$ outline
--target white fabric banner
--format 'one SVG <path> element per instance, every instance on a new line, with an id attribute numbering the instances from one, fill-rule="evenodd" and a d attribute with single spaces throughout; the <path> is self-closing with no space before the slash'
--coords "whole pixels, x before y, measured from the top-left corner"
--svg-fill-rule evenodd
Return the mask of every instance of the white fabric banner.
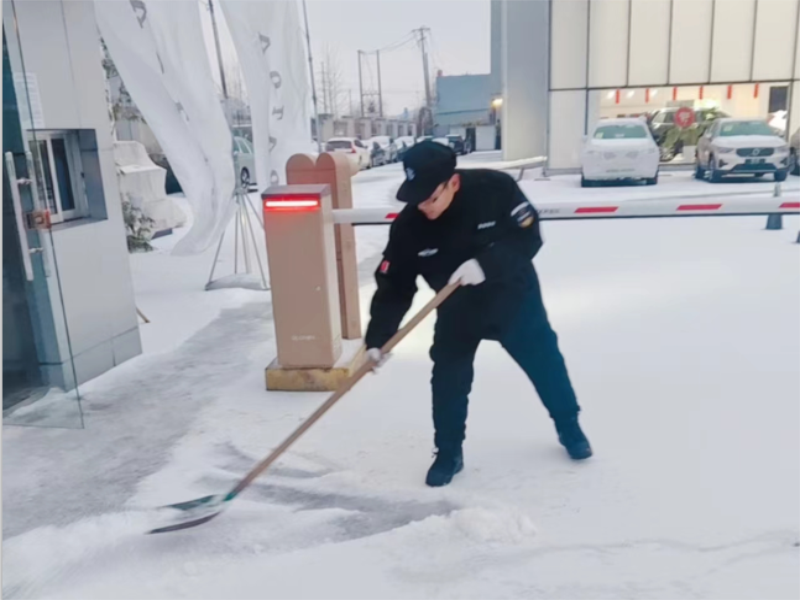
<path id="1" fill-rule="evenodd" d="M 307 60 L 304 43 L 304 31 L 300 25 L 299 10 L 301 5 L 295 0 L 272 0 L 263 2 L 234 0 L 220 0 L 231 36 L 237 51 L 248 91 L 252 118 L 257 180 L 260 189 L 286 182 L 285 170 L 288 159 L 295 153 L 311 151 L 310 100 Z"/>
<path id="2" fill-rule="evenodd" d="M 200 6 L 196 0 L 145 1 L 94 0 L 98 26 L 112 58 L 133 99 L 159 142 L 192 208 L 193 222 L 190 230 L 174 249 L 175 254 L 196 254 L 209 248 L 222 234 L 235 208 L 233 197 L 235 179 L 232 152 L 232 138 L 211 75 L 199 14 Z"/>

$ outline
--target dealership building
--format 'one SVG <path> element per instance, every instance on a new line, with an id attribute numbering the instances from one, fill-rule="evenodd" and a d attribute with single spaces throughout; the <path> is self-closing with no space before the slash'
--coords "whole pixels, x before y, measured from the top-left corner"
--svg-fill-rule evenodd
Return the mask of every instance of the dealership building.
<path id="1" fill-rule="evenodd" d="M 537 0 L 533 1 L 493 0 L 492 63 L 501 65 L 503 98 L 502 119 L 504 157 L 509 160 L 535 156 L 548 156 L 548 170 L 578 170 L 583 139 L 600 118 L 641 115 L 674 105 L 718 109 L 734 117 L 767 119 L 787 137 L 800 128 L 800 0 Z"/>

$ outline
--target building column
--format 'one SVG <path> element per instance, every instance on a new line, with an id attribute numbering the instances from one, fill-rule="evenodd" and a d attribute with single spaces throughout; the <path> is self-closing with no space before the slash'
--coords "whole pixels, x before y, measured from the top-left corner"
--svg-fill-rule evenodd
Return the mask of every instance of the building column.
<path id="1" fill-rule="evenodd" d="M 502 52 L 504 95 L 501 127 L 502 133 L 503 156 L 505 160 L 514 160 L 547 154 L 549 99 L 549 58 L 550 39 L 549 32 L 550 2 L 542 0 L 525 2 L 512 0 L 504 0 L 502 24 L 503 44 Z"/>

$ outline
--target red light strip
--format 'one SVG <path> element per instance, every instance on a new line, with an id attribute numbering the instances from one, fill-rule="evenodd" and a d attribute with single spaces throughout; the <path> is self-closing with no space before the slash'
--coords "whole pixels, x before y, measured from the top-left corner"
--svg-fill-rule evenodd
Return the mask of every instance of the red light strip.
<path id="1" fill-rule="evenodd" d="M 678 206 L 677 211 L 690 211 L 694 210 L 701 211 L 707 211 L 720 209 L 722 206 L 722 204 L 691 204 L 687 205 L 682 205 Z"/>
<path id="2" fill-rule="evenodd" d="M 320 204 L 319 198 L 315 197 L 291 197 L 274 198 L 264 198 L 264 209 L 287 210 L 293 210 L 312 209 L 319 208 Z"/>
<path id="3" fill-rule="evenodd" d="M 400 213 L 389 213 L 386 215 L 386 219 L 393 220 L 397 218 L 399 214 Z"/>
<path id="4" fill-rule="evenodd" d="M 796 209 L 800 209 L 800 202 L 784 202 L 778 207 L 781 208 Z"/>
<path id="5" fill-rule="evenodd" d="M 617 211 L 619 207 L 617 206 L 598 206 L 596 207 L 580 207 L 575 210 L 576 215 L 577 214 L 606 213 L 613 213 Z"/>

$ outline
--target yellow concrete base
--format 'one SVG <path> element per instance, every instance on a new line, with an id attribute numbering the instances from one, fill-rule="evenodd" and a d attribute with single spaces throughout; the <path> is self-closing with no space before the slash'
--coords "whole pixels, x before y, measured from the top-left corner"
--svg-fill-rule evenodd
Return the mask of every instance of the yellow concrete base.
<path id="1" fill-rule="evenodd" d="M 335 391 L 362 363 L 365 359 L 365 351 L 361 340 L 344 340 L 342 354 L 334 367 L 330 368 L 284 368 L 279 365 L 276 358 L 266 369 L 265 374 L 267 391 Z"/>

